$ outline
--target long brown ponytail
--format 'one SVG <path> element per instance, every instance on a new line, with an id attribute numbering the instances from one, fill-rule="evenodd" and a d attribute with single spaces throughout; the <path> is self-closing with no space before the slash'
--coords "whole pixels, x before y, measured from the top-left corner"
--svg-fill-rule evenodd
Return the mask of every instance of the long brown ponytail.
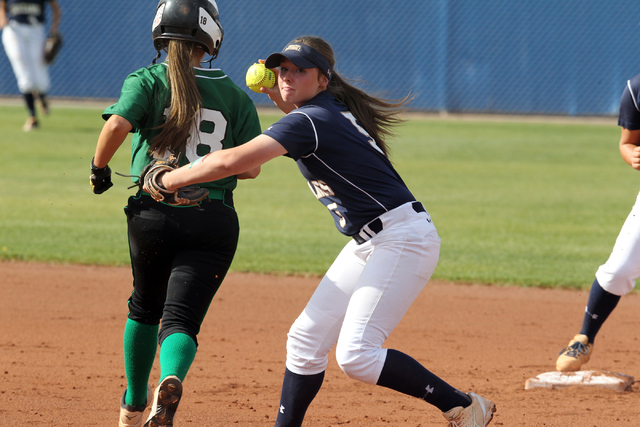
<path id="1" fill-rule="evenodd" d="M 399 100 L 387 100 L 370 95 L 347 82 L 354 81 L 343 78 L 335 72 L 335 58 L 331 46 L 321 38 L 314 36 L 304 36 L 291 41 L 293 42 L 305 44 L 313 48 L 323 55 L 329 62 L 334 71 L 328 86 L 328 92 L 346 106 L 385 154 L 389 151 L 385 139 L 394 134 L 392 127 L 404 121 L 397 116 L 403 111 L 404 106 L 413 99 L 409 95 Z"/>
<path id="2" fill-rule="evenodd" d="M 167 77 L 170 94 L 170 101 L 168 117 L 164 124 L 160 126 L 161 131 L 154 139 L 151 145 L 151 150 L 156 153 L 162 155 L 166 149 L 170 149 L 177 154 L 185 151 L 187 141 L 194 125 L 199 115 L 202 103 L 192 63 L 192 57 L 196 45 L 192 43 L 178 40 L 170 40 L 167 49 L 167 58 L 168 62 Z"/>

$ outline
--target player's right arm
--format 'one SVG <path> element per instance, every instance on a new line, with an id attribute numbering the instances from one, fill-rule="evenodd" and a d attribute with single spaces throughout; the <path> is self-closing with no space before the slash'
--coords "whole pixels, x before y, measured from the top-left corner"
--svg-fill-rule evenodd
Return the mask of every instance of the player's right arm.
<path id="1" fill-rule="evenodd" d="M 94 158 L 94 165 L 98 168 L 105 168 L 115 153 L 122 144 L 133 127 L 128 120 L 115 114 L 110 116 L 104 125 L 99 137 Z"/>
<path id="2" fill-rule="evenodd" d="M 192 184 L 218 180 L 233 175 L 237 175 L 256 168 L 272 159 L 286 154 L 287 150 L 277 141 L 269 136 L 262 134 L 246 143 L 233 148 L 215 151 L 197 160 L 174 171 L 162 174 L 159 181 L 169 191 Z"/>

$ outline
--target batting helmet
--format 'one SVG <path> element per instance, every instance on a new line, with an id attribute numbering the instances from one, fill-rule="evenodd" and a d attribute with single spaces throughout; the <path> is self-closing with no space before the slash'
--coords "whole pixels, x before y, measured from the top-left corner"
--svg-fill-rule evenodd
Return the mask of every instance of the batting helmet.
<path id="1" fill-rule="evenodd" d="M 218 8 L 215 0 L 160 0 L 152 28 L 152 35 L 155 49 L 159 51 L 166 48 L 169 40 L 181 40 L 195 42 L 202 46 L 213 58 L 217 57 L 222 41 L 224 32 L 220 23 Z"/>

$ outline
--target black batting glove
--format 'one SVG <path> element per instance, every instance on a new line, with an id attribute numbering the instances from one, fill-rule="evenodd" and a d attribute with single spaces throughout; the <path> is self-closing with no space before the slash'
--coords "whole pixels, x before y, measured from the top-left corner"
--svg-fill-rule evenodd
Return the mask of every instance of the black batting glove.
<path id="1" fill-rule="evenodd" d="M 113 184 L 111 180 L 111 170 L 108 165 L 102 168 L 97 168 L 94 164 L 94 159 L 92 159 L 91 164 L 91 168 L 90 183 L 94 194 L 101 194 L 108 190 Z"/>

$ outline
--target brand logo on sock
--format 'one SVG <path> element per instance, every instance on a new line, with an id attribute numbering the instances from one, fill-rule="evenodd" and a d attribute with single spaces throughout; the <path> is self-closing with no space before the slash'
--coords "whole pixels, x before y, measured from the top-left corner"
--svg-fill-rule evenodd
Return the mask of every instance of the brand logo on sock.
<path id="1" fill-rule="evenodd" d="M 425 389 L 426 391 L 426 392 L 422 398 L 422 400 L 426 400 L 428 395 L 429 394 L 434 392 L 434 387 L 427 385 Z"/>
<path id="2" fill-rule="evenodd" d="M 597 314 L 593 314 L 588 311 L 588 307 L 585 307 L 585 311 L 593 320 L 597 320 L 598 319 L 598 315 Z"/>
<path id="3" fill-rule="evenodd" d="M 284 414 L 285 407 L 281 405 L 279 409 L 280 411 L 280 413 Z"/>

